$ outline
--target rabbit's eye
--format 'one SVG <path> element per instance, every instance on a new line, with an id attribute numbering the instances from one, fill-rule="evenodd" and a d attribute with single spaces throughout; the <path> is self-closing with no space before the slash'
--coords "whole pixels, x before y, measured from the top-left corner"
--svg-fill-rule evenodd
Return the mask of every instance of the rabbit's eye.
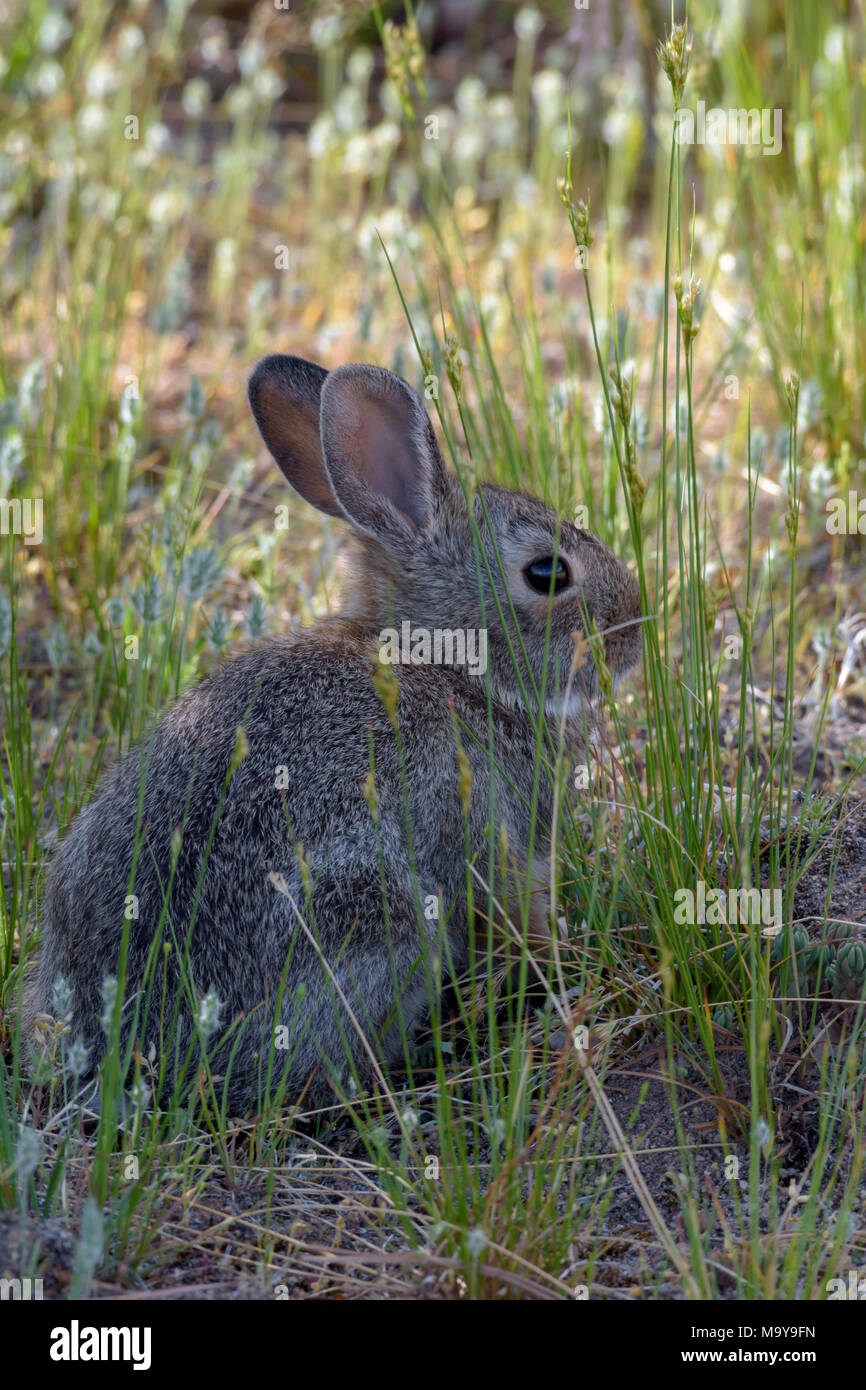
<path id="1" fill-rule="evenodd" d="M 558 593 L 570 583 L 570 576 L 568 568 L 563 559 L 550 556 L 531 562 L 523 572 L 530 587 L 537 592 L 549 596 L 552 587 L 553 593 Z"/>

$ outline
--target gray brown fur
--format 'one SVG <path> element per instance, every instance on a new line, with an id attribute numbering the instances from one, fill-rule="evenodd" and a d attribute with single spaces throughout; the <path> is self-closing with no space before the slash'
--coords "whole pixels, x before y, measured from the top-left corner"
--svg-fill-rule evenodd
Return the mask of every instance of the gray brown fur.
<path id="1" fill-rule="evenodd" d="M 331 373 L 297 358 L 270 357 L 250 377 L 249 400 L 262 435 L 289 481 L 313 506 L 351 522 L 358 545 L 342 614 L 305 631 L 262 644 L 226 662 L 175 706 L 145 743 L 110 773 L 97 798 L 73 821 L 48 874 L 39 962 L 26 1013 L 50 1012 L 53 982 L 62 974 L 73 988 L 71 1036 L 82 1035 L 94 1066 L 106 1046 L 100 1023 L 102 976 L 116 972 L 137 822 L 143 759 L 147 760 L 135 887 L 140 915 L 130 925 L 126 994 L 130 1000 L 142 975 L 171 874 L 171 833 L 185 823 L 169 899 L 166 938 L 183 940 L 195 909 L 189 961 L 196 992 L 217 991 L 225 1024 L 243 1014 L 248 1019 L 231 1071 L 230 1104 L 243 1110 L 255 1101 L 272 1039 L 276 995 L 289 953 L 293 953 L 279 1019 L 289 1029 L 289 1052 L 274 1055 L 287 1068 L 288 1090 L 315 1104 L 333 1099 L 329 1070 L 345 1082 L 347 1048 L 363 1081 L 371 1075 L 366 1050 L 324 977 L 321 960 L 270 874 L 280 873 L 370 1039 L 376 1041 L 400 996 L 402 1023 L 377 1043 L 386 1063 L 399 1054 L 401 1030 L 411 1031 L 427 1007 L 426 971 L 414 968 L 423 946 L 441 959 L 443 974 L 467 960 L 466 855 L 454 718 L 474 776 L 468 810 L 470 848 L 484 877 L 503 822 L 514 861 L 527 868 L 537 737 L 520 693 L 489 580 L 483 569 L 484 620 L 469 516 L 463 490 L 444 465 L 422 403 L 404 382 L 377 367 L 349 366 Z M 587 610 L 600 629 L 633 623 L 606 640 L 607 662 L 619 679 L 640 653 L 638 588 L 634 577 L 599 541 L 530 496 L 483 484 L 474 498 L 475 514 L 504 612 L 509 609 L 483 512 L 486 507 L 535 680 L 541 687 L 548 599 L 530 590 L 521 574 L 529 560 L 559 550 L 579 584 Z M 372 683 L 380 632 L 406 619 L 416 628 L 487 628 L 495 758 L 496 833 L 485 834 L 490 812 L 488 706 L 484 680 L 456 667 L 398 665 L 398 715 L 417 872 L 414 880 L 406 838 L 403 780 L 393 725 Z M 552 727 L 560 723 L 554 692 L 566 684 L 582 608 L 574 589 L 553 599 L 547 679 Z M 199 891 L 204 855 L 241 724 L 249 747 L 229 782 Z M 445 943 L 416 905 L 437 892 L 450 912 Z M 539 780 L 538 825 L 551 823 L 551 785 L 543 769 Z M 588 703 L 598 694 L 591 661 L 578 674 L 574 686 Z M 371 738 L 375 764 L 376 820 L 365 797 Z M 297 845 L 307 853 L 313 892 L 308 907 Z M 178 968 L 174 949 L 167 956 L 170 1003 L 177 989 Z M 187 1007 L 180 1017 L 181 1052 L 194 1033 Z M 572 743 L 581 740 L 578 699 L 567 722 Z M 159 1043 L 156 1011 L 145 1029 L 146 1043 Z M 275 787 L 280 765 L 289 768 L 289 789 Z M 385 928 L 380 863 L 384 867 L 389 927 Z"/>

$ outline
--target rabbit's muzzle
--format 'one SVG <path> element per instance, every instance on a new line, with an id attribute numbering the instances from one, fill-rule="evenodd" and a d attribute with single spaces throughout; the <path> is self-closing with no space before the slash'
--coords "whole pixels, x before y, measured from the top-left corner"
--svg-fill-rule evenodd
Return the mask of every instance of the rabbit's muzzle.
<path id="1" fill-rule="evenodd" d="M 600 622 L 596 617 L 597 628 L 604 636 L 605 660 L 615 685 L 622 681 L 639 660 L 641 653 L 641 618 L 640 585 L 634 574 L 622 563 L 611 556 L 615 566 L 614 581 L 610 589 L 611 602 L 605 604 L 605 611 Z"/>

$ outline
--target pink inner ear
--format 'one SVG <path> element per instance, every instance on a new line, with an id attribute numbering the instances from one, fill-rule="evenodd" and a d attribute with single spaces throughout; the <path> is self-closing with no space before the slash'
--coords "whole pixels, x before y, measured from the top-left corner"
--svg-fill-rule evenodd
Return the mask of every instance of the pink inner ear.
<path id="1" fill-rule="evenodd" d="M 403 412 L 393 410 L 388 403 L 367 399 L 361 411 L 354 412 L 351 423 L 346 422 L 343 429 L 345 453 L 352 459 L 355 474 L 375 493 L 389 500 L 417 529 L 423 526 L 428 511 L 419 474 L 419 463 L 405 432 L 412 426 Z"/>

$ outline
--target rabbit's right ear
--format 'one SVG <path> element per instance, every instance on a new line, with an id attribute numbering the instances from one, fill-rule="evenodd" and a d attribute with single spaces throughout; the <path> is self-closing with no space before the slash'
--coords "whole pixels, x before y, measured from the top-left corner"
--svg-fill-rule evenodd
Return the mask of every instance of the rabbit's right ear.
<path id="1" fill-rule="evenodd" d="M 437 533 L 456 487 L 445 468 L 427 412 L 417 394 L 400 378 L 386 369 L 364 364 L 348 364 L 329 373 L 321 395 L 321 434 L 325 464 L 334 494 L 349 520 L 360 530 L 386 545 L 413 544 L 421 534 L 429 538 Z"/>
<path id="2" fill-rule="evenodd" d="M 328 372 L 318 364 L 293 356 L 274 354 L 260 360 L 250 375 L 247 391 L 251 411 L 264 441 L 281 470 L 295 490 L 316 508 L 332 516 L 345 519 L 344 512 L 335 499 L 323 461 L 320 437 L 320 397 Z"/>

